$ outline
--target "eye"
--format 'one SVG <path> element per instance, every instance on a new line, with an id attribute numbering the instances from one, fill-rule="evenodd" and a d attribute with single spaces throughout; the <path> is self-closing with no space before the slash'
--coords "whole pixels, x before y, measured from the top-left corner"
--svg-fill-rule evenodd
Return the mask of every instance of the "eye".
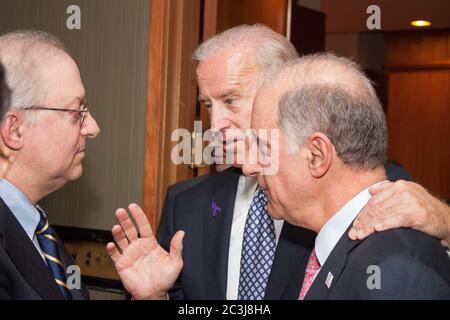
<path id="1" fill-rule="evenodd" d="M 71 116 L 74 121 L 78 121 L 81 117 L 81 113 L 78 111 L 72 110 L 68 110 L 67 113 Z"/>
<path id="2" fill-rule="evenodd" d="M 202 106 L 207 108 L 211 108 L 212 106 L 212 105 L 211 101 L 205 100 L 199 100 L 199 101 L 201 105 Z"/>
<path id="3" fill-rule="evenodd" d="M 224 103 L 228 105 L 232 105 L 236 103 L 237 101 L 237 99 L 228 98 L 224 100 Z"/>

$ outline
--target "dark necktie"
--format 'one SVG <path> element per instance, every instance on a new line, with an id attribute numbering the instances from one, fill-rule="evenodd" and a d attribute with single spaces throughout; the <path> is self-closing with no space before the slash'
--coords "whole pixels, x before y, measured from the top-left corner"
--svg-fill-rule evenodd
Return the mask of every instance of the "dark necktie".
<path id="1" fill-rule="evenodd" d="M 239 284 L 238 293 L 238 300 L 263 300 L 275 253 L 276 245 L 276 239 L 273 219 L 269 215 L 267 209 L 267 198 L 264 192 L 258 186 L 251 204 L 245 225 L 241 259 Z"/>
<path id="2" fill-rule="evenodd" d="M 65 272 L 64 267 L 61 261 L 57 241 L 55 237 L 55 234 L 48 222 L 43 211 L 39 208 L 37 208 L 40 214 L 40 220 L 37 227 L 36 231 L 36 235 L 42 252 L 45 258 L 45 260 L 56 282 L 58 287 L 67 301 L 73 299 L 67 286 Z"/>

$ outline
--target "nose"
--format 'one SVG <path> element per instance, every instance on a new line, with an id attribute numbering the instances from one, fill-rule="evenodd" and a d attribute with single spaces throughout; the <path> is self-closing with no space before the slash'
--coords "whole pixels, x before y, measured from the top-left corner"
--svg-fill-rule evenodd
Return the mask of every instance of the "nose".
<path id="1" fill-rule="evenodd" d="M 211 107 L 210 111 L 211 123 L 211 130 L 216 131 L 222 131 L 229 128 L 231 124 L 231 123 L 227 118 L 227 109 L 219 105 L 214 105 L 216 106 Z"/>
<path id="2" fill-rule="evenodd" d="M 81 129 L 81 135 L 86 136 L 92 139 L 98 136 L 100 132 L 100 129 L 96 121 L 89 111 L 84 122 Z"/>

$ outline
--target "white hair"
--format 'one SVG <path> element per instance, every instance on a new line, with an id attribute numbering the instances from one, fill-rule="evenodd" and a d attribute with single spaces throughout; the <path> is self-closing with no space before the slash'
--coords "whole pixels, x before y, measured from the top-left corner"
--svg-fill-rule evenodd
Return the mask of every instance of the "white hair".
<path id="1" fill-rule="evenodd" d="M 34 105 L 42 104 L 46 97 L 47 92 L 43 78 L 43 64 L 49 61 L 49 58 L 62 53 L 71 56 L 60 40 L 47 32 L 30 30 L 21 30 L 7 33 L 0 36 L 0 60 L 6 71 L 6 82 L 11 90 L 9 108 L 15 110 Z"/>
<path id="2" fill-rule="evenodd" d="M 288 61 L 298 58 L 298 53 L 286 37 L 261 24 L 255 24 L 253 25 L 241 25 L 227 30 L 218 34 L 202 43 L 196 50 L 193 55 L 193 59 L 197 61 L 203 61 L 219 53 L 225 49 L 231 48 L 235 49 L 245 45 L 249 45 L 257 52 L 255 57 L 263 73 L 263 77 L 266 78 L 278 68 Z"/>

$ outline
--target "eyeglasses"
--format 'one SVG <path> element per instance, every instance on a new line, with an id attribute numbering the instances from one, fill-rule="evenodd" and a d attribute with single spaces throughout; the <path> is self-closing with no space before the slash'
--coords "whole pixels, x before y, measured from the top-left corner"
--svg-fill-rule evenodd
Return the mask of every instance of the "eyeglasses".
<path id="1" fill-rule="evenodd" d="M 39 106 L 33 106 L 22 108 L 19 109 L 23 110 L 45 110 L 63 112 L 71 114 L 76 116 L 77 117 L 77 121 L 80 121 L 80 126 L 82 126 L 88 112 L 89 112 L 88 108 L 88 104 L 87 102 L 83 105 L 81 110 L 77 109 L 72 109 L 54 108 L 50 108 Z"/>

